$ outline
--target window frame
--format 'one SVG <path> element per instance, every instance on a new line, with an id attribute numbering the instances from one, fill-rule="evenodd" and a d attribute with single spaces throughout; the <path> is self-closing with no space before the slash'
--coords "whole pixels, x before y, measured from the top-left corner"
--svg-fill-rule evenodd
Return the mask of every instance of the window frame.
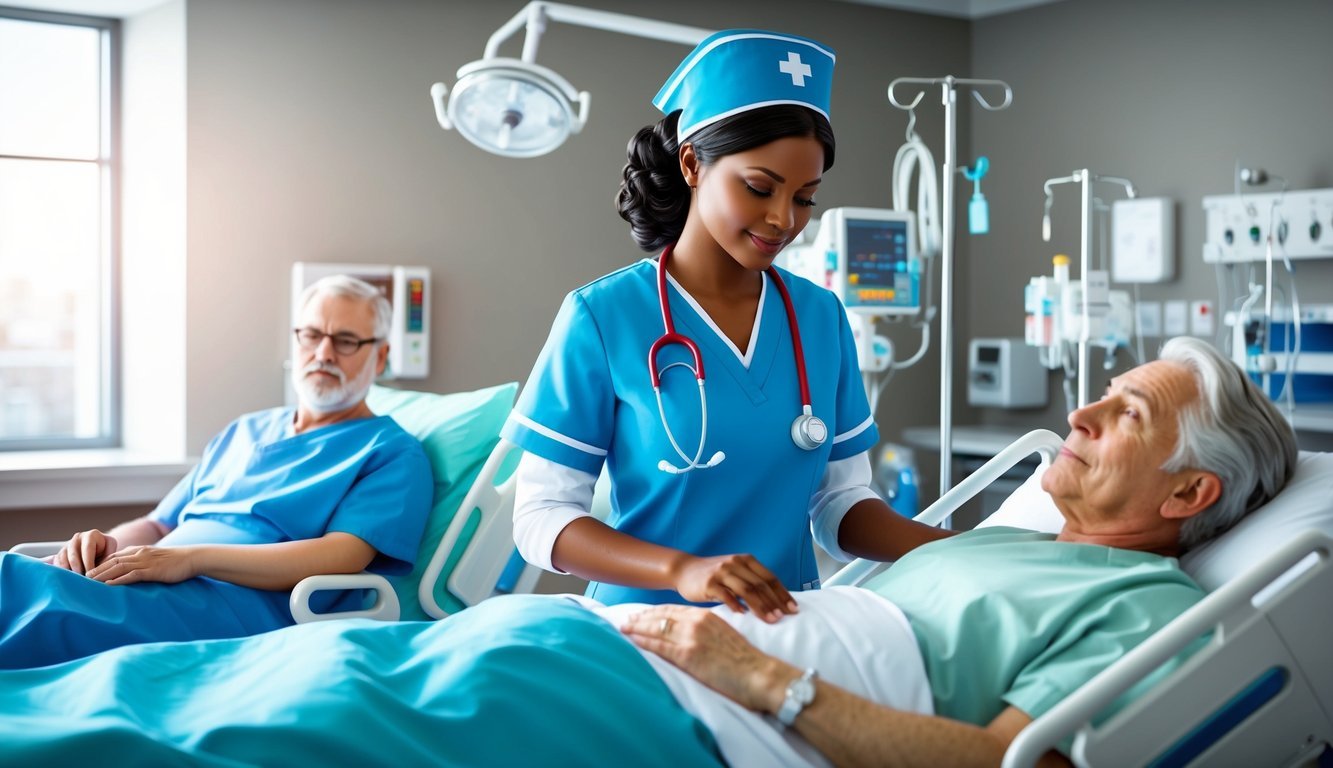
<path id="1" fill-rule="evenodd" d="M 0 454 L 22 451 L 119 448 L 123 445 L 122 415 L 121 272 L 121 42 L 121 24 L 119 19 L 78 14 L 15 8 L 0 5 L 0 18 L 90 28 L 99 33 L 100 67 L 99 153 L 96 162 L 100 180 L 99 267 L 103 276 L 100 287 L 99 335 L 100 379 L 99 385 L 100 415 L 99 435 L 95 437 L 48 437 L 0 438 Z M 0 159 L 88 163 L 82 159 L 33 155 L 11 155 L 0 151 Z"/>

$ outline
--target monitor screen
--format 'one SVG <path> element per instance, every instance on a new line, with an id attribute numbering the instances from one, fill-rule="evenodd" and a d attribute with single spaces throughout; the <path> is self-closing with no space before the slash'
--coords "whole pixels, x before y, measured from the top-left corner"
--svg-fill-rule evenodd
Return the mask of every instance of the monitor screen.
<path id="1" fill-rule="evenodd" d="M 849 219 L 846 222 L 846 235 L 847 305 L 863 307 L 902 308 L 918 306 L 917 287 L 917 269 L 911 257 L 907 222 L 902 220 Z"/>

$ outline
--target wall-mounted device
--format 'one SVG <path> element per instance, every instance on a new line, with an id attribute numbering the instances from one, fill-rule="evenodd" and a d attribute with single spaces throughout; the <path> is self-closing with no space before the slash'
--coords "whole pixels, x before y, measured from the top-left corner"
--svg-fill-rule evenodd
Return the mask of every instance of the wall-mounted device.
<path id="1" fill-rule="evenodd" d="M 839 296 L 848 311 L 873 315 L 915 315 L 920 309 L 920 261 L 915 251 L 915 216 L 911 212 L 882 209 L 844 207 L 828 209 L 821 218 L 813 242 L 808 245 L 793 245 L 785 252 L 787 269 L 829 289 Z"/>
<path id="2" fill-rule="evenodd" d="M 1205 213 L 1204 261 L 1210 263 L 1228 263 L 1262 261 L 1267 259 L 1267 243 L 1270 230 L 1275 234 L 1275 247 L 1292 259 L 1333 257 L 1333 189 L 1314 189 L 1267 193 L 1204 196 L 1202 203 Z"/>
<path id="3" fill-rule="evenodd" d="M 1048 375 L 1040 360 L 1040 350 L 1025 343 L 1024 338 L 973 338 L 969 344 L 968 403 L 974 406 L 991 406 L 1005 408 L 1044 407 L 1048 401 Z"/>
<path id="4" fill-rule="evenodd" d="M 316 281 L 330 275 L 345 274 L 360 279 L 379 288 L 390 302 L 392 313 L 389 335 L 389 359 L 383 378 L 426 378 L 429 373 L 430 276 L 428 267 L 415 266 L 296 262 L 292 268 L 291 297 L 291 312 L 294 324 L 299 320 L 299 299 L 305 288 Z"/>
<path id="5" fill-rule="evenodd" d="M 1111 281 L 1119 283 L 1156 283 L 1172 281 L 1175 277 L 1174 228 L 1174 204 L 1169 197 L 1119 199 L 1112 203 L 1112 225 Z"/>

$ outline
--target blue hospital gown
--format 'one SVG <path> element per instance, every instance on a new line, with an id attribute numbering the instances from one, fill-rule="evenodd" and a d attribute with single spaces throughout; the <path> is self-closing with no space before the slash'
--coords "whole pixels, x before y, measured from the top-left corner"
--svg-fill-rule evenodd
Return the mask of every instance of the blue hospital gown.
<path id="1" fill-rule="evenodd" d="M 174 487 L 149 516 L 170 529 L 158 546 L 205 544 L 263 544 L 317 538 L 333 530 L 356 535 L 374 547 L 378 554 L 370 569 L 392 574 L 407 571 L 414 560 L 431 502 L 433 483 L 429 463 L 419 443 L 387 416 L 347 421 L 297 435 L 290 434 L 294 409 L 279 408 L 242 416 L 212 439 L 197 466 Z M 0 553 L 0 668 L 20 668 L 50 664 L 133 643 L 230 637 L 253 634 L 292 624 L 287 591 L 259 590 L 202 576 L 175 584 L 150 583 L 110 586 L 24 556 Z M 348 593 L 327 607 L 340 608 L 360 596 Z"/>
<path id="2" fill-rule="evenodd" d="M 705 366 L 708 416 L 707 439 L 701 462 L 721 450 L 727 458 L 715 467 L 673 476 L 658 469 L 660 459 L 681 464 L 661 424 L 647 366 L 648 350 L 663 333 L 654 262 L 646 259 L 586 285 L 567 296 L 503 436 L 539 457 L 596 475 L 605 461 L 612 482 L 610 526 L 640 539 L 702 556 L 751 552 L 792 591 L 811 587 L 819 581 L 809 517 L 810 500 L 824 476 L 827 463 L 867 451 L 878 439 L 859 372 L 853 338 L 842 306 L 831 292 L 782 271 L 798 317 L 814 413 L 827 424 L 831 437 L 816 450 L 804 451 L 792 442 L 789 427 L 802 408 L 790 328 L 781 297 L 769 277 L 747 365 L 674 284 L 668 286 L 670 307 L 677 332 L 692 338 L 701 350 Z M 679 366 L 665 371 L 670 362 L 690 359 L 684 348 L 674 344 L 659 354 L 664 410 L 679 445 L 692 457 L 698 444 L 701 418 L 697 383 L 692 374 Z M 682 602 L 678 593 L 592 582 L 586 594 L 605 604 Z"/>

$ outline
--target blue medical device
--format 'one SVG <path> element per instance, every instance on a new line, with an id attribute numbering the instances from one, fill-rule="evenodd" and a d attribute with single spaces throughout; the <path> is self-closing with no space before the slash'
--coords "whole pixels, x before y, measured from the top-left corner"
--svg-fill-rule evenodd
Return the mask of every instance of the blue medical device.
<path id="1" fill-rule="evenodd" d="M 988 171 L 989 167 L 988 157 L 982 156 L 977 158 L 976 165 L 972 167 L 964 167 L 960 170 L 964 177 L 973 182 L 974 191 L 969 203 L 968 211 L 969 215 L 969 233 L 974 234 L 986 234 L 989 230 L 989 222 L 988 203 L 980 189 L 980 181 Z"/>
<path id="2" fill-rule="evenodd" d="M 915 250 L 915 215 L 908 211 L 845 207 L 828 209 L 823 215 L 812 244 L 791 246 L 785 251 L 787 269 L 837 293 L 849 312 L 870 315 L 910 315 L 919 312 L 921 262 Z"/>

